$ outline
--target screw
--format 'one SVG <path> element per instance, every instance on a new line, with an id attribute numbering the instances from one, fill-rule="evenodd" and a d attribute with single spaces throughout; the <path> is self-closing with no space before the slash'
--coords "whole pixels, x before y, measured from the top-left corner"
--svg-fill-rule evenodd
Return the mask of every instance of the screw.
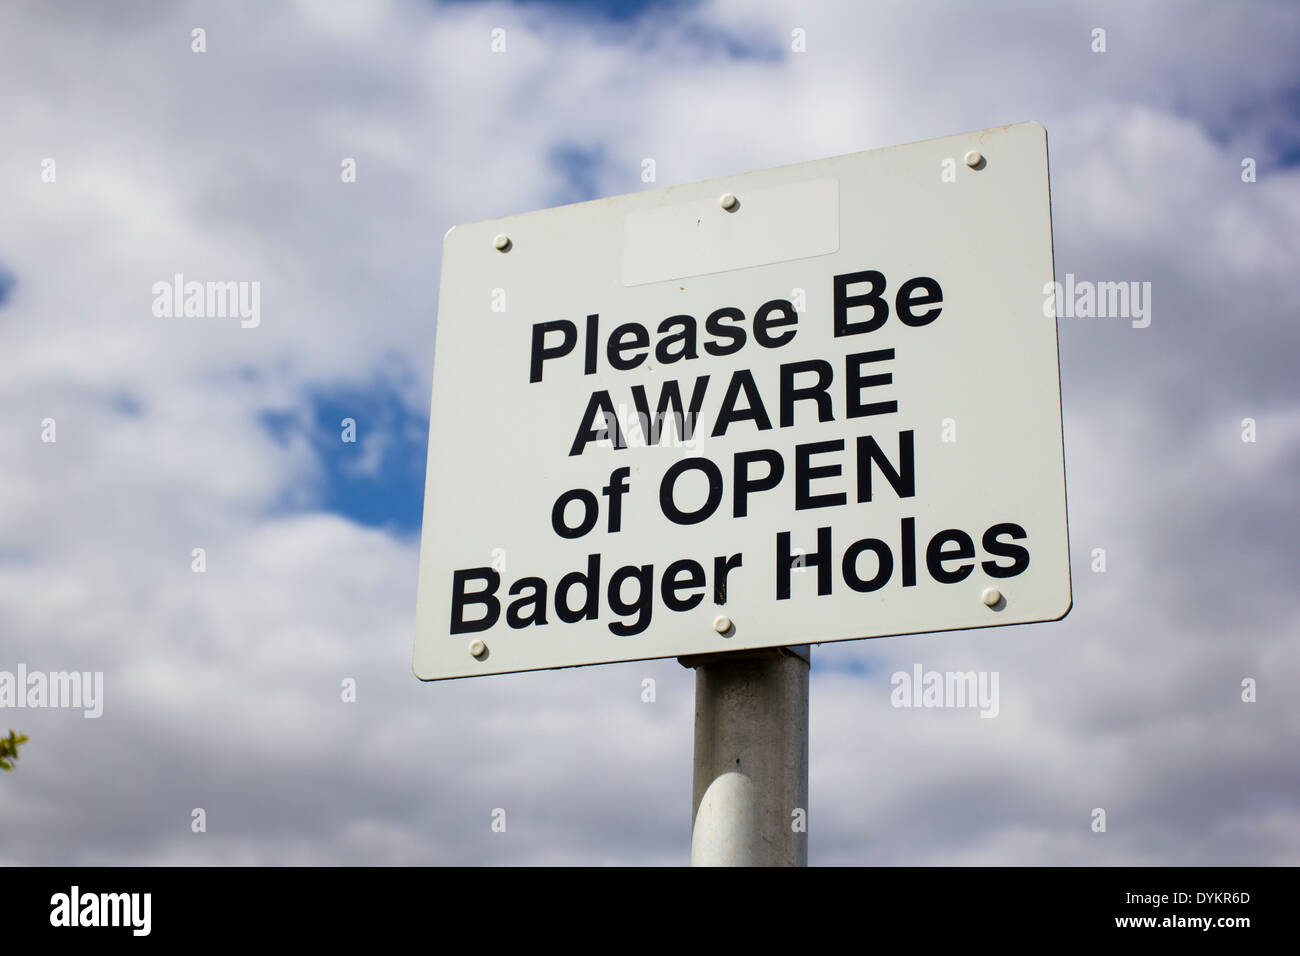
<path id="1" fill-rule="evenodd" d="M 738 199 L 733 193 L 725 193 L 720 198 L 720 205 L 723 210 L 732 211 L 738 207 L 739 203 Z"/>
<path id="2" fill-rule="evenodd" d="M 475 639 L 469 643 L 468 648 L 471 655 L 477 659 L 480 659 L 487 654 L 487 646 L 481 639 Z"/>
<path id="3" fill-rule="evenodd" d="M 989 607 L 994 607 L 1003 599 L 999 589 L 990 587 L 985 589 L 982 593 L 981 599 L 984 604 Z"/>
<path id="4" fill-rule="evenodd" d="M 714 630 L 720 634 L 724 634 L 732 629 L 732 620 L 727 616 L 723 615 L 717 617 L 713 623 Z"/>
<path id="5" fill-rule="evenodd" d="M 493 241 L 494 247 L 499 251 L 504 252 L 508 252 L 512 246 L 512 242 L 509 237 L 503 234 L 498 234 Z"/>
<path id="6" fill-rule="evenodd" d="M 973 169 L 977 169 L 982 168 L 985 163 L 985 159 L 980 152 L 972 150 L 965 154 L 964 161 L 967 166 Z"/>

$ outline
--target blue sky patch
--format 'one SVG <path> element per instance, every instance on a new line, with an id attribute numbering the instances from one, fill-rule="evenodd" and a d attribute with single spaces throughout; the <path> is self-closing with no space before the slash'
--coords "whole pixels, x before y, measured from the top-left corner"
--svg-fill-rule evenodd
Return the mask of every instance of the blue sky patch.
<path id="1" fill-rule="evenodd" d="M 16 283 L 16 278 L 0 264 L 0 306 L 4 305 L 8 299 L 13 288 Z"/>
<path id="2" fill-rule="evenodd" d="M 131 394 L 124 392 L 113 393 L 109 400 L 109 406 L 116 413 L 125 417 L 138 418 L 142 414 L 143 408 L 138 398 Z"/>
<path id="3" fill-rule="evenodd" d="M 823 645 L 814 649 L 812 657 L 812 667 L 815 672 L 846 674 L 856 677 L 867 677 L 879 672 L 881 668 L 872 660 L 867 660 L 848 653 L 837 653 L 834 646 Z"/>
<path id="4" fill-rule="evenodd" d="M 514 5 L 526 8 L 542 9 L 562 13 L 575 13 L 599 15 L 611 21 L 624 22 L 638 18 L 647 13 L 667 14 L 679 11 L 683 8 L 695 5 L 695 0 L 510 0 Z M 449 2 L 466 5 L 481 2 L 481 0 L 449 0 Z"/>
<path id="5" fill-rule="evenodd" d="M 548 151 L 547 162 L 559 175 L 561 182 L 557 192 L 552 193 L 551 204 L 560 205 L 585 201 L 600 197 L 599 180 L 600 167 L 606 162 L 604 147 L 599 145 L 588 147 L 573 143 L 558 143 Z"/>
<path id="6" fill-rule="evenodd" d="M 720 54 L 735 60 L 753 60 L 773 62 L 783 59 L 785 49 L 766 38 L 764 42 L 712 25 L 700 23 L 690 25 L 685 32 L 685 38 L 702 54 L 712 57 Z"/>
<path id="7" fill-rule="evenodd" d="M 367 526 L 382 527 L 402 534 L 417 533 L 421 527 L 428 430 L 428 419 L 410 414 L 392 387 L 381 384 L 368 389 L 342 388 L 311 391 L 303 408 L 268 411 L 261 416 L 263 426 L 276 442 L 286 444 L 295 439 L 306 439 L 323 467 L 324 482 L 307 497 L 313 508 L 336 513 Z"/>

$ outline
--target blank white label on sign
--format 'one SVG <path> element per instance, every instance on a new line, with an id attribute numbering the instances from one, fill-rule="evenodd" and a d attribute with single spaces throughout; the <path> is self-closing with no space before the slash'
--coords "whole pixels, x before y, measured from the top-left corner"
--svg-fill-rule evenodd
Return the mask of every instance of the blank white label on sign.
<path id="1" fill-rule="evenodd" d="M 455 227 L 444 240 L 414 658 L 416 676 L 431 679 L 1060 619 L 1071 606 L 1045 130 L 1028 123 Z M 739 200 L 730 210 L 718 201 L 727 192 Z"/>
<path id="2" fill-rule="evenodd" d="M 737 202 L 730 215 L 718 215 L 720 196 L 706 196 L 675 204 L 634 210 L 625 217 L 623 283 L 629 286 L 753 267 L 834 252 L 838 246 L 838 183 L 833 177 L 807 180 L 774 187 L 747 189 L 743 204 Z"/>

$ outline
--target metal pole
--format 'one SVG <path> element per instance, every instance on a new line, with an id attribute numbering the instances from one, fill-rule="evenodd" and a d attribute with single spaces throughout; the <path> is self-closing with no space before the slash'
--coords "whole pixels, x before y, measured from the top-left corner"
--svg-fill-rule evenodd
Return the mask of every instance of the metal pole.
<path id="1" fill-rule="evenodd" d="M 680 658 L 681 663 L 696 670 L 696 693 L 691 864 L 695 866 L 807 866 L 808 727 L 810 647 L 802 646 Z"/>

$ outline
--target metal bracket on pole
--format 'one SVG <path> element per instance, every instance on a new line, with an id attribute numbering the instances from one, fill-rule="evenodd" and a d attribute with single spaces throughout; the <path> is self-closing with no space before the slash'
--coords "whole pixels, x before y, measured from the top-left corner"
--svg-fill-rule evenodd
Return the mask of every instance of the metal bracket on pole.
<path id="1" fill-rule="evenodd" d="M 692 866 L 806 866 L 807 858 L 809 644 L 791 647 L 738 651 L 678 658 L 681 664 L 696 670 L 696 703 L 693 789 Z"/>

